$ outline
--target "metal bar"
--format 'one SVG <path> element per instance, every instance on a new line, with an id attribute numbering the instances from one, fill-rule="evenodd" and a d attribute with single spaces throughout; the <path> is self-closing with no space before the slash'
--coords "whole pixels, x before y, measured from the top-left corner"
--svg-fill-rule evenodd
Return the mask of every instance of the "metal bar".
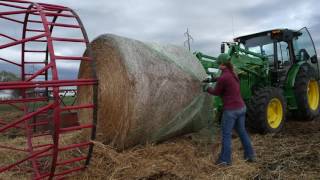
<path id="1" fill-rule="evenodd" d="M 23 14 L 35 12 L 37 12 L 37 10 L 19 10 L 17 11 L 12 11 L 4 12 L 0 12 L 0 16 L 6 15 L 10 15 Z"/>
<path id="2" fill-rule="evenodd" d="M 0 120 L 0 124 L 5 125 L 9 124 L 5 122 L 3 122 L 5 121 Z M 23 129 L 25 128 L 17 125 L 13 127 L 19 129 Z"/>
<path id="3" fill-rule="evenodd" d="M 25 103 L 32 102 L 47 101 L 48 99 L 49 98 L 42 97 L 40 98 L 30 98 L 20 99 L 4 100 L 0 100 L 0 104 L 4 104 L 19 103 Z M 0 84 L 1 86 L 1 82 Z"/>
<path id="4" fill-rule="evenodd" d="M 20 3 L 24 4 L 28 3 L 26 4 L 31 4 L 31 2 L 30 1 L 18 0 L 10 0 L 10 2 Z M 6 1 L 7 3 L 7 0 L 0 0 L 1 1 Z"/>
<path id="5" fill-rule="evenodd" d="M 1 3 L 0 1 L 0 5 L 10 7 L 21 9 L 27 9 L 27 7 L 20 6 L 11 4 Z"/>
<path id="6" fill-rule="evenodd" d="M 3 145 L 0 145 L 0 148 L 4 149 L 8 149 L 16 151 L 25 152 L 30 152 L 28 150 L 24 149 L 17 148 Z"/>
<path id="7" fill-rule="evenodd" d="M 92 108 L 96 107 L 92 104 L 87 104 L 89 105 L 85 105 L 71 106 L 66 106 L 60 109 L 63 111 L 75 110 L 80 109 Z"/>
<path id="8" fill-rule="evenodd" d="M 35 74 L 28 73 L 23 74 L 26 76 L 33 76 Z M 45 73 L 41 73 L 43 74 L 38 74 L 37 76 L 45 75 Z"/>
<path id="9" fill-rule="evenodd" d="M 17 41 L 18 40 L 14 38 L 7 35 L 1 33 L 0 36 L 2 36 L 13 41 Z"/>
<path id="10" fill-rule="evenodd" d="M 91 61 L 92 59 L 93 58 L 87 57 L 83 57 L 69 56 L 56 56 L 56 60 L 78 60 Z"/>
<path id="11" fill-rule="evenodd" d="M 56 37 L 52 37 L 52 40 L 55 41 L 71 42 L 86 42 L 86 40 L 84 39 L 70 38 L 64 38 Z"/>
<path id="12" fill-rule="evenodd" d="M 51 11 L 55 12 L 62 11 L 60 9 L 49 7 L 43 7 L 43 10 L 47 11 L 45 12 Z"/>
<path id="13" fill-rule="evenodd" d="M 32 29 L 26 29 L 26 31 L 33 32 L 46 32 L 44 30 Z"/>
<path id="14" fill-rule="evenodd" d="M 24 50 L 24 52 L 37 53 L 44 53 L 47 51 L 45 50 Z"/>
<path id="15" fill-rule="evenodd" d="M 19 66 L 21 67 L 22 65 L 9 60 L 2 58 L 0 58 L 1 61 L 4 61 L 14 65 Z"/>
<path id="16" fill-rule="evenodd" d="M 63 97 L 60 96 L 59 99 L 59 104 L 61 105 L 62 104 L 64 106 L 68 106 L 64 103 L 63 99 L 64 99 L 67 92 L 68 91 L 65 91 Z M 62 113 L 62 109 L 60 107 L 60 109 Z M 61 90 L 58 91 L 61 92 Z"/>
<path id="17" fill-rule="evenodd" d="M 27 125 L 30 127 L 39 126 L 41 126 L 49 124 L 49 121 L 40 121 L 38 122 Z"/>
<path id="18" fill-rule="evenodd" d="M 41 147 L 52 146 L 54 144 L 43 144 L 41 145 L 33 146 L 34 149 L 41 148 Z"/>
<path id="19" fill-rule="evenodd" d="M 57 13 L 47 12 L 46 11 L 45 16 L 59 16 L 66 17 L 70 17 L 74 18 L 74 16 L 73 15 L 65 14 Z"/>
<path id="20" fill-rule="evenodd" d="M 12 167 L 16 167 L 15 166 L 24 162 L 32 158 L 45 152 L 51 149 L 53 147 L 49 147 L 45 149 L 36 153 L 32 154 L 29 156 L 28 157 L 16 162 L 15 163 L 5 167 L 0 168 L 0 173 L 1 173 L 12 168 Z"/>
<path id="21" fill-rule="evenodd" d="M 90 139 L 93 140 L 96 138 L 96 129 L 97 119 L 98 105 L 97 107 L 98 101 L 98 88 L 96 83 L 94 86 L 93 84 L 93 93 L 92 100 L 95 107 L 93 110 L 93 118 L 92 122 L 94 127 L 93 127 L 91 131 L 91 135 Z M 77 21 L 81 28 L 81 31 L 86 42 L 87 53 L 89 57 L 93 57 L 93 55 L 90 44 L 89 43 L 89 39 L 87 33 L 81 20 L 77 13 L 70 9 L 71 13 L 75 16 Z M 94 143 L 90 144 L 88 151 L 87 159 L 85 163 L 86 166 L 88 166 L 91 158 L 92 156 Z M 95 63 L 91 63 L 91 74 L 93 79 L 97 79 Z"/>
<path id="22" fill-rule="evenodd" d="M 46 132 L 48 133 L 37 134 L 32 136 L 32 138 L 42 137 L 45 136 L 52 135 L 52 133 L 50 132 Z"/>
<path id="23" fill-rule="evenodd" d="M 11 86 L 1 87 L 0 85 L 0 90 L 9 89 L 21 89 L 38 88 L 42 88 L 51 87 L 56 88 L 54 87 L 71 86 L 84 86 L 93 85 L 97 83 L 95 82 L 81 82 L 75 83 L 74 82 L 70 83 L 49 84 L 35 85 L 23 85 Z"/>
<path id="24" fill-rule="evenodd" d="M 23 111 L 24 109 L 23 108 L 18 106 L 15 104 L 8 103 L 8 105 L 9 105 L 17 109 L 18 110 Z"/>
<path id="25" fill-rule="evenodd" d="M 32 42 L 49 42 L 46 40 L 32 40 Z"/>
<path id="26" fill-rule="evenodd" d="M 28 85 L 45 84 L 51 84 L 66 83 L 70 83 L 75 82 L 75 86 L 77 82 L 97 82 L 97 80 L 93 79 L 79 79 L 77 80 L 58 80 L 42 81 L 27 81 L 29 82 L 24 81 L 22 82 L 18 81 L 14 82 L 15 81 L 9 82 L 0 82 L 1 87 L 2 86 L 11 85 Z"/>
<path id="27" fill-rule="evenodd" d="M 49 109 L 54 111 L 53 122 L 55 126 L 55 129 L 48 132 L 49 133 L 44 132 L 34 136 L 32 135 L 30 126 L 40 126 L 48 123 L 49 122 L 44 122 L 45 118 L 40 118 L 37 122 L 33 122 L 33 124 L 29 124 L 29 122 L 33 116 L 23 122 L 26 126 L 29 150 L 29 154 L 33 154 L 33 149 L 37 147 L 41 149 L 48 147 L 44 145 L 31 146 L 33 137 L 38 137 L 46 135 L 52 136 L 53 143 L 47 145 L 51 147 L 51 150 L 38 155 L 38 157 L 32 157 L 28 160 L 32 163 L 34 173 L 33 179 L 43 179 L 40 177 L 46 177 L 51 180 L 55 175 L 57 179 L 61 178 L 67 174 L 84 169 L 86 167 L 79 167 L 60 172 L 55 168 L 57 165 L 62 166 L 74 162 L 84 160 L 88 161 L 90 159 L 88 156 L 84 157 L 78 157 L 70 160 L 64 160 L 62 159 L 57 162 L 58 153 L 61 149 L 59 146 L 59 136 L 61 132 L 79 130 L 79 129 L 93 127 L 93 125 L 86 125 L 60 129 L 60 119 L 61 111 L 65 110 L 89 108 L 94 108 L 94 104 L 88 104 L 73 106 L 67 106 L 62 109 L 61 104 L 59 97 L 59 86 L 75 86 L 96 85 L 97 83 L 96 77 L 93 79 L 70 80 L 70 81 L 59 80 L 55 61 L 58 58 L 65 58 L 65 60 L 82 60 L 89 61 L 93 60 L 91 57 L 61 56 L 56 57 L 54 51 L 52 41 L 54 40 L 51 36 L 51 31 L 49 30 L 55 26 L 59 27 L 74 28 L 81 28 L 82 32 L 84 31 L 83 24 L 75 25 L 51 22 L 51 24 L 47 20 L 47 16 L 51 16 L 55 19 L 58 17 L 76 17 L 79 23 L 79 17 L 70 9 L 62 6 L 58 6 L 42 3 L 41 4 L 24 1 L 12 0 L 8 2 L 26 3 L 30 4 L 29 8 L 29 12 L 26 12 L 25 21 L 21 23 L 24 24 L 24 36 L 27 31 L 34 32 L 44 32 L 45 41 L 42 37 L 35 39 L 26 39 L 26 37 L 16 41 L 23 45 L 22 54 L 23 58 L 26 52 L 42 53 L 46 53 L 47 59 L 50 57 L 50 64 L 52 63 L 52 81 L 40 81 L 40 79 L 33 79 L 34 83 L 31 80 L 26 83 L 24 78 L 22 81 L 10 83 L 0 83 L 0 88 L 21 89 L 23 92 L 30 88 L 42 87 L 47 89 L 52 87 L 53 91 L 54 102 Z M 27 20 L 30 13 L 41 16 L 41 21 L 31 20 L 36 23 L 40 23 L 44 26 L 44 31 L 36 28 L 34 29 L 27 29 L 28 22 L 33 23 Z M 33 50 L 25 50 L 24 46 L 27 41 L 47 43 L 47 51 Z M 40 160 L 36 160 L 41 156 L 49 152 L 53 152 L 49 154 L 51 159 L 51 167 L 49 167 L 40 173 Z M 56 37 L 55 41 L 72 42 L 85 42 L 88 48 L 89 41 L 86 35 L 84 39 L 77 39 Z M 92 149 L 94 143 L 88 142 L 69 146 L 66 147 L 72 149 L 72 148 L 81 147 L 85 145 Z M 37 62 L 33 61 L 25 62 L 24 57 L 21 66 L 23 70 L 25 64 L 48 64 L 48 62 Z M 29 74 L 21 73 L 23 77 L 31 75 L 33 77 L 39 76 L 42 74 L 39 72 L 48 66 L 44 65 L 44 67 L 33 75 Z M 0 47 L 0 49 L 12 46 L 15 44 L 7 44 Z M 26 115 L 21 118 L 26 118 L 30 113 L 26 112 Z M 48 69 L 44 70 L 46 77 L 48 72 Z M 28 95 L 27 95 L 22 97 L 27 99 Z M 48 111 L 38 112 L 42 114 Z M 68 15 L 70 11 L 73 15 Z M 60 13 L 65 10 L 67 12 Z M 91 155 L 90 151 L 87 155 Z M 40 107 L 36 112 L 41 109 Z M 54 12 L 60 10 L 60 12 Z M 94 134 L 94 130 L 93 132 L 90 134 Z"/>
<path id="28" fill-rule="evenodd" d="M 44 111 L 46 111 L 54 106 L 54 104 L 50 104 L 48 105 L 38 109 L 37 111 L 30 113 L 15 121 L 0 128 L 0 133 L 3 132 L 8 129 L 13 127 L 18 124 L 29 119 L 34 116 Z"/>
<path id="29" fill-rule="evenodd" d="M 13 46 L 24 43 L 29 41 L 33 41 L 41 38 L 46 36 L 45 32 L 44 34 L 39 35 L 23 39 L 10 43 L 6 44 L 0 46 L 0 50 L 1 49 Z"/>
<path id="30" fill-rule="evenodd" d="M 26 21 L 33 23 L 41 23 L 42 25 L 42 21 L 36 20 L 29 20 L 29 19 Z"/>
<path id="31" fill-rule="evenodd" d="M 62 27 L 73 28 L 80 28 L 80 26 L 78 25 L 65 24 L 61 23 L 57 23 L 49 22 L 49 25 L 54 26 Z"/>
<path id="32" fill-rule="evenodd" d="M 74 126 L 75 127 L 61 128 L 60 131 L 62 133 L 66 133 L 67 132 L 79 130 L 87 128 L 91 128 L 94 126 L 91 124 L 84 124 L 86 125 Z"/>
<path id="33" fill-rule="evenodd" d="M 30 81 L 37 77 L 37 76 L 42 74 L 42 73 L 46 71 L 53 66 L 51 63 L 47 65 L 33 74 L 32 76 L 27 79 L 26 80 L 26 81 Z"/>
<path id="34" fill-rule="evenodd" d="M 14 22 L 21 24 L 24 24 L 24 22 L 19 20 L 16 20 L 16 19 L 3 16 L 0 15 L 0 18 L 8 20 Z"/>
<path id="35" fill-rule="evenodd" d="M 61 172 L 53 175 L 54 176 L 61 176 L 72 173 L 73 172 L 82 170 L 86 168 L 87 167 L 78 167 L 64 171 Z M 39 177 L 35 178 L 35 180 L 40 180 L 45 178 L 51 175 L 49 174 L 51 173 L 46 173 L 44 174 Z"/>
<path id="36" fill-rule="evenodd" d="M 21 73 L 20 71 L 21 76 L 21 80 L 24 81 L 25 81 L 25 64 L 24 66 L 25 58 L 25 54 L 24 50 L 25 50 L 26 43 L 22 43 L 21 50 L 22 50 L 21 53 L 21 65 L 22 63 L 21 69 Z M 28 13 L 26 14 L 25 15 L 23 25 L 22 39 L 25 39 L 26 37 L 26 31 L 28 23 L 27 21 L 29 18 L 29 13 Z M 21 90 L 23 91 L 21 93 L 23 98 L 25 98 L 26 97 L 25 90 Z M 28 8 L 30 8 L 33 6 L 31 5 L 30 4 Z"/>
<path id="37" fill-rule="evenodd" d="M 28 127 L 28 122 L 26 121 L 24 121 L 25 127 L 27 128 L 25 128 L 27 139 L 27 144 L 29 153 L 32 154 L 34 153 L 34 151 L 32 143 L 32 135 L 31 137 L 32 132 L 29 126 Z M 33 170 L 35 174 L 36 177 L 40 176 L 40 173 L 39 166 L 37 161 L 38 160 L 33 157 L 31 158 L 29 159 L 31 159 L 31 163 L 33 167 Z M 25 113 L 27 113 L 27 108 L 25 108 Z"/>
<path id="38" fill-rule="evenodd" d="M 241 48 L 237 46 L 236 45 L 236 49 L 241 52 L 255 56 L 260 58 L 264 60 L 268 59 L 264 56 L 260 54 L 249 51 Z"/>
<path id="39" fill-rule="evenodd" d="M 64 151 L 68 150 L 82 147 L 87 146 L 93 144 L 92 142 L 86 142 L 82 143 L 74 144 L 59 148 L 59 151 Z"/>
<path id="40" fill-rule="evenodd" d="M 59 148 L 60 127 L 61 126 L 60 123 L 61 119 L 60 115 L 61 111 L 60 110 L 59 101 L 58 96 L 59 98 L 59 92 L 58 88 L 54 88 L 53 90 L 53 94 L 55 98 L 55 104 L 57 104 L 56 108 L 54 109 L 53 116 L 54 127 L 53 138 L 53 144 L 57 145 L 53 147 L 53 155 L 51 163 L 50 180 L 51 180 L 55 173 L 56 169 L 56 164 L 58 160 Z"/>
<path id="41" fill-rule="evenodd" d="M 67 10 L 68 8 L 64 6 L 52 4 L 44 3 L 38 3 L 38 4 L 43 6 L 46 7 L 54 8 L 62 10 Z"/>
<path id="42" fill-rule="evenodd" d="M 88 157 L 84 156 L 83 157 L 79 157 L 64 161 L 57 162 L 56 165 L 58 166 L 70 164 L 76 162 L 83 160 L 84 160 Z"/>
<path id="43" fill-rule="evenodd" d="M 49 58 L 49 54 L 50 56 L 50 60 L 55 62 L 55 54 L 54 52 L 52 42 L 53 44 L 51 37 L 49 38 L 50 42 L 47 46 L 46 50 L 47 52 L 45 58 L 45 64 L 48 64 Z M 51 26 L 47 25 L 48 26 L 44 28 L 50 32 L 51 35 L 54 27 L 55 26 Z M 53 75 L 53 79 L 58 76 L 57 72 L 56 71 L 52 71 Z M 58 17 L 59 16 L 54 16 L 52 20 L 52 23 L 55 23 Z M 46 72 L 45 79 L 47 82 L 48 78 L 48 72 Z M 60 13 L 64 10 L 60 10 L 56 13 Z M 45 16 L 42 16 L 43 19 L 45 19 Z M 48 88 L 45 89 L 48 91 Z M 48 23 L 50 22 L 45 21 Z M 51 7 L 50 5 L 49 8 Z M 47 94 L 49 95 L 48 92 Z M 54 67 L 56 67 L 55 65 Z"/>
<path id="44" fill-rule="evenodd" d="M 58 154 L 59 137 L 60 121 L 60 117 L 59 96 L 59 87 L 53 87 L 53 97 L 55 98 L 54 102 L 55 106 L 53 114 L 54 130 L 52 137 L 54 146 L 53 147 L 53 154 L 51 162 L 51 168 L 49 176 L 49 180 L 53 179 L 53 177 L 55 173 L 56 165 Z M 46 13 L 44 12 L 42 7 L 38 5 L 37 4 L 37 9 L 41 18 L 43 25 L 44 28 L 47 33 L 47 37 L 48 43 L 47 42 L 48 53 L 50 54 L 50 58 L 52 65 L 52 79 L 54 80 L 58 80 L 58 74 L 57 67 L 55 61 L 55 56 L 53 44 L 51 34 L 46 16 L 51 14 L 55 17 L 60 13 Z"/>
<path id="45" fill-rule="evenodd" d="M 39 159 L 45 157 L 52 156 L 54 154 L 50 153 L 47 153 L 40 155 L 35 158 Z"/>
<path id="46" fill-rule="evenodd" d="M 23 63 L 27 64 L 45 64 L 45 62 L 35 62 L 30 61 L 26 62 Z"/>

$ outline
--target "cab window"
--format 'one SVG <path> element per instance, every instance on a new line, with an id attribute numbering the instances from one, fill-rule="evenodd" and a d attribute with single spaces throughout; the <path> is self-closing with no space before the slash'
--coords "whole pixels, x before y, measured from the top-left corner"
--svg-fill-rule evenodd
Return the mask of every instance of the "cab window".
<path id="1" fill-rule="evenodd" d="M 290 65 L 290 58 L 288 44 L 285 42 L 278 42 L 277 45 L 277 51 L 278 61 L 280 61 L 280 64 L 283 65 Z"/>
<path id="2" fill-rule="evenodd" d="M 305 28 L 304 28 L 299 31 L 301 34 L 301 35 L 297 37 L 293 40 L 294 48 L 294 52 L 297 60 L 304 60 L 305 57 L 306 59 L 306 55 L 304 54 L 307 54 L 307 56 L 311 57 L 316 55 L 316 53 L 313 42 L 307 29 Z"/>

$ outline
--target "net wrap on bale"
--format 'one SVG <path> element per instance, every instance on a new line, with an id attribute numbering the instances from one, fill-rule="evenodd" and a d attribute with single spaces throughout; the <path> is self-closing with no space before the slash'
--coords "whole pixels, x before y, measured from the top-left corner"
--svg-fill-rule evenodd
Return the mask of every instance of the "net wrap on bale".
<path id="1" fill-rule="evenodd" d="M 202 92 L 201 84 L 201 80 L 205 78 L 206 74 L 202 66 L 193 54 L 181 47 L 173 45 L 161 45 L 153 43 L 147 43 L 110 34 L 98 36 L 91 44 L 92 52 L 96 62 L 96 69 L 99 82 L 97 140 L 107 144 L 110 144 L 116 148 L 121 149 L 148 142 L 160 142 L 179 135 L 197 131 L 206 127 L 211 127 L 213 119 L 212 97 L 207 94 Z M 79 88 L 78 97 L 78 102 L 86 101 L 92 94 L 92 89 Z M 90 72 L 90 67 L 83 61 L 80 67 L 79 77 L 84 77 L 88 76 Z M 91 111 L 79 111 L 79 118 L 81 122 L 85 121 Z"/>

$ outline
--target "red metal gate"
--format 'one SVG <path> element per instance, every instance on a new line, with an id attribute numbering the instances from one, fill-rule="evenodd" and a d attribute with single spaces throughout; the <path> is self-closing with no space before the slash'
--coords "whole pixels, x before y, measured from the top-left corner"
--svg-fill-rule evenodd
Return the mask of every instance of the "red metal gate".
<path id="1" fill-rule="evenodd" d="M 12 153 L 14 157 L 20 157 L 9 162 L 1 159 L 0 173 L 7 172 L 27 173 L 32 179 L 60 179 L 74 172 L 85 169 L 89 163 L 93 148 L 92 141 L 95 137 L 95 126 L 97 118 L 97 82 L 87 34 L 79 17 L 72 9 L 63 6 L 16 0 L 0 0 L 0 20 L 5 21 L 5 25 L 1 25 L 0 34 L 1 41 L 0 52 L 9 53 L 9 48 L 18 47 L 19 51 L 15 51 L 18 58 L 14 60 L 7 58 L 0 57 L 0 63 L 6 63 L 15 66 L 21 72 L 19 81 L 0 82 L 0 90 L 11 90 L 19 93 L 13 98 L 0 101 L 0 105 L 11 106 L 19 111 L 15 118 L 6 118 L 7 114 L 0 114 L 0 137 L 5 139 L 0 145 L 1 153 L 5 152 Z M 86 79 L 68 78 L 60 75 L 64 66 L 77 66 L 84 61 L 92 68 L 92 77 Z M 65 102 L 60 90 L 67 92 L 70 87 L 74 91 L 81 86 L 92 88 L 93 100 L 84 104 L 75 103 L 76 99 L 68 97 L 70 102 Z M 86 122 L 77 122 L 77 112 L 82 110 L 92 111 L 90 119 Z M 70 55 L 65 55 L 56 49 L 55 42 L 63 42 L 62 49 L 66 48 Z M 7 27 L 16 27 L 10 31 L 17 31 L 20 27 L 22 34 L 6 32 Z M 86 56 L 82 55 L 83 51 L 74 48 L 74 44 L 82 46 L 86 50 Z M 68 36 L 72 31 L 76 31 L 81 37 L 72 38 Z M 60 28 L 60 34 L 54 35 L 54 28 Z M 9 143 L 19 140 L 19 144 Z M 67 37 L 61 37 L 68 31 Z M 61 24 L 58 19 L 63 19 Z M 28 68 L 33 66 L 33 71 Z M 57 65 L 61 62 L 61 67 Z M 85 133 L 88 137 L 83 137 Z M 69 140 L 64 140 L 65 136 Z"/>

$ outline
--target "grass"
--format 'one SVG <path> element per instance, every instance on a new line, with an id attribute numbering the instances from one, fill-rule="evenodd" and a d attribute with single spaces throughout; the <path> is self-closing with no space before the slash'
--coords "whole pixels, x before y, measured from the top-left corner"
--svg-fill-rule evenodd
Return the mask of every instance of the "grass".
<path id="1" fill-rule="evenodd" d="M 0 104 L 0 113 L 7 112 L 13 112 L 17 110 L 17 109 L 10 105 L 4 104 Z M 72 105 L 74 102 L 76 97 L 68 96 L 64 97 L 62 97 L 63 101 L 64 104 L 68 105 Z M 29 103 L 30 106 L 35 107 L 39 107 L 43 106 L 47 104 L 47 102 L 38 102 L 34 103 Z M 23 107 L 22 103 L 18 104 L 15 104 L 19 107 Z M 54 101 L 52 100 L 48 101 L 50 102 Z"/>

